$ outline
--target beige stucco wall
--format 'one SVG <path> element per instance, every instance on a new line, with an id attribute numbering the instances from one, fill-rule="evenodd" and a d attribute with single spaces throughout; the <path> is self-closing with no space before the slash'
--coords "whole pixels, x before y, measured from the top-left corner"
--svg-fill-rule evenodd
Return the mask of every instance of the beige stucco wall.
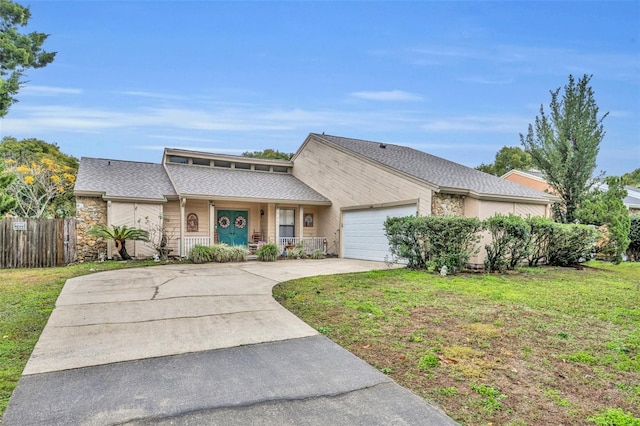
<path id="1" fill-rule="evenodd" d="M 514 214 L 524 218 L 528 216 L 548 216 L 548 209 L 546 205 L 530 204 L 513 202 L 495 201 L 479 200 L 468 197 L 465 200 L 465 215 L 478 217 L 479 219 L 484 220 L 499 213 L 505 215 Z M 483 247 L 490 242 L 490 237 L 488 232 L 482 232 L 479 246 L 480 250 L 477 256 L 471 258 L 469 262 L 472 266 L 482 267 L 486 258 L 486 252 Z"/>
<path id="2" fill-rule="evenodd" d="M 94 226 L 100 224 L 107 225 L 107 204 L 102 198 L 86 197 L 77 196 L 76 199 L 76 231 L 77 235 L 76 246 L 76 260 L 81 262 L 98 260 L 102 256 L 106 256 L 107 244 L 104 240 L 86 235 L 87 231 Z"/>
<path id="3" fill-rule="evenodd" d="M 431 189 L 416 182 L 383 169 L 379 166 L 324 144 L 311 137 L 295 159 L 293 171 L 294 176 L 331 200 L 332 205 L 318 215 L 317 235 L 326 237 L 331 247 L 336 239 L 337 247 L 341 246 L 339 240 L 341 221 L 341 208 L 347 207 L 399 202 L 418 199 L 420 215 L 431 215 Z"/>
<path id="4" fill-rule="evenodd" d="M 163 214 L 163 208 L 162 204 L 143 203 L 131 202 L 113 202 L 107 202 L 107 223 L 111 226 L 120 226 L 124 225 L 146 230 L 150 230 L 159 227 L 160 219 Z M 126 247 L 127 251 L 130 256 L 136 258 L 148 258 L 156 254 L 156 251 L 150 243 L 139 241 L 126 241 Z M 112 257 L 114 253 L 114 249 L 110 240 L 108 243 L 108 256 Z"/>
<path id="5" fill-rule="evenodd" d="M 163 216 L 165 220 L 165 227 L 168 238 L 168 242 L 167 247 L 171 250 L 170 255 L 173 256 L 177 255 L 179 251 L 178 246 L 178 240 L 180 236 L 180 208 L 178 200 L 172 200 L 163 205 Z"/>

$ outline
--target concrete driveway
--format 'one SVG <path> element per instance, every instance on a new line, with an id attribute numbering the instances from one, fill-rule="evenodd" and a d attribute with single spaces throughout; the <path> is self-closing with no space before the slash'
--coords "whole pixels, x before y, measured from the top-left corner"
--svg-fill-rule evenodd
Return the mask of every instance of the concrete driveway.
<path id="1" fill-rule="evenodd" d="M 173 265 L 98 273 L 68 280 L 24 371 L 3 418 L 3 425 L 212 424 L 228 425 L 423 424 L 456 424 L 443 413 L 323 336 L 279 305 L 271 296 L 271 288 L 279 282 L 300 277 L 372 270 L 386 268 L 384 263 L 334 259 L 267 263 L 251 262 L 236 264 Z"/>

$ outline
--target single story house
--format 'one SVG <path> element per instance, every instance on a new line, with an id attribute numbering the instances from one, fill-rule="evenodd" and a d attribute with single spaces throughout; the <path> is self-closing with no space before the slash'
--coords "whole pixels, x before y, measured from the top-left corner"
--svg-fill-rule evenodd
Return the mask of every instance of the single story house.
<path id="1" fill-rule="evenodd" d="M 80 258 L 111 257 L 112 247 L 86 235 L 86 230 L 98 223 L 141 227 L 158 226 L 164 221 L 173 254 L 185 256 L 194 244 L 212 244 L 217 242 L 243 246 L 257 241 L 274 242 L 282 249 L 302 241 L 307 250 L 319 249 L 342 257 L 371 260 L 386 260 L 390 255 L 382 223 L 389 216 L 426 215 L 455 215 L 486 218 L 497 213 L 550 216 L 550 198 L 547 194 L 405 146 L 311 133 L 302 144 L 291 161 L 250 158 L 166 148 L 160 164 L 81 157 L 74 191 L 77 201 L 78 254 Z M 155 251 L 143 242 L 130 242 L 128 250 L 132 256 L 151 256 Z"/>
<path id="2" fill-rule="evenodd" d="M 543 173 L 541 171 L 533 169 L 527 170 L 517 170 L 513 169 L 506 173 L 502 177 L 503 179 L 523 185 L 540 191 L 544 191 L 550 193 L 554 193 L 553 189 L 546 180 Z M 629 210 L 630 215 L 640 214 L 640 188 L 629 186 L 624 186 L 628 193 L 623 202 Z M 603 191 L 607 189 L 606 184 L 601 184 L 600 187 Z"/>

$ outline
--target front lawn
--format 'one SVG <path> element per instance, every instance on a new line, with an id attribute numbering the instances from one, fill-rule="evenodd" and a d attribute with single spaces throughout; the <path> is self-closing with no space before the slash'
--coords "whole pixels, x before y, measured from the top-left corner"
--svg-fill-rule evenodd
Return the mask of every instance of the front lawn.
<path id="1" fill-rule="evenodd" d="M 473 273 L 447 277 L 404 269 L 308 278 L 280 284 L 274 288 L 274 297 L 287 308 L 316 329 L 394 379 L 443 409 L 457 421 L 467 425 L 590 424 L 640 425 L 640 263 L 610 264 L 593 262 L 583 269 L 561 268 L 527 268 L 505 275 Z"/>
<path id="2" fill-rule="evenodd" d="M 66 280 L 70 278 L 95 272 L 117 269 L 155 265 L 154 261 L 136 262 L 84 263 L 63 267 L 23 269 L 1 269 L 0 274 L 0 420 L 12 393 L 21 376 L 22 372 L 55 304 L 58 296 Z"/>

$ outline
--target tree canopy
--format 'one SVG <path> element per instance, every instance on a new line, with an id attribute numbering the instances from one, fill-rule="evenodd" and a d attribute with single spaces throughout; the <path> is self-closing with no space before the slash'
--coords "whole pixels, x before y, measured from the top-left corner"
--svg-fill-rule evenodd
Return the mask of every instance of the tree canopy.
<path id="1" fill-rule="evenodd" d="M 247 157 L 253 158 L 274 159 L 291 160 L 294 154 L 295 153 L 287 153 L 272 149 L 266 149 L 262 151 L 255 151 L 251 152 L 247 151 L 242 153 L 242 156 Z"/>
<path id="2" fill-rule="evenodd" d="M 530 154 L 519 147 L 510 147 L 504 146 L 496 153 L 494 163 L 479 165 L 476 169 L 493 175 L 501 176 L 511 170 L 527 170 L 531 168 L 532 164 L 532 159 Z"/>
<path id="3" fill-rule="evenodd" d="M 74 157 L 61 152 L 59 146 L 54 143 L 50 143 L 34 138 L 30 138 L 19 140 L 13 137 L 7 136 L 0 141 L 0 158 L 5 159 L 11 159 L 20 164 L 26 164 L 35 161 L 39 161 L 44 158 L 48 158 L 60 165 L 68 166 L 76 170 L 78 167 L 78 159 Z"/>
<path id="4" fill-rule="evenodd" d="M 621 177 L 624 185 L 633 186 L 639 188 L 640 188 L 640 168 L 638 168 L 633 171 L 628 173 L 626 173 Z"/>
<path id="5" fill-rule="evenodd" d="M 15 97 L 21 87 L 25 82 L 21 79 L 27 69 L 44 67 L 53 61 L 56 53 L 43 51 L 42 47 L 48 35 L 43 33 L 35 32 L 20 34 L 19 27 L 26 27 L 31 16 L 29 8 L 7 0 L 0 0 L 0 118 L 6 116 L 11 105 L 18 101 Z"/>
<path id="6" fill-rule="evenodd" d="M 5 171 L 4 163 L 0 160 L 0 217 L 1 217 L 13 210 L 17 204 L 17 200 L 6 192 L 7 187 L 12 183 L 16 176 L 12 174 Z"/>
<path id="7" fill-rule="evenodd" d="M 606 185 L 601 185 L 590 191 L 582 202 L 580 207 L 576 212 L 576 217 L 584 224 L 603 226 L 607 228 L 605 241 L 600 250 L 611 260 L 617 263 L 622 262 L 622 256 L 629 244 L 630 222 L 629 212 L 623 201 L 627 194 L 620 177 L 610 176 L 605 179 Z"/>
<path id="8" fill-rule="evenodd" d="M 551 92 L 550 114 L 546 114 L 543 106 L 540 107 L 540 115 L 536 117 L 534 125 L 529 124 L 527 136 L 520 134 L 520 140 L 526 151 L 531 154 L 534 165 L 543 172 L 546 180 L 555 190 L 561 200 L 562 219 L 566 222 L 574 222 L 577 209 L 594 182 L 593 175 L 596 165 L 596 158 L 599 151 L 599 146 L 605 134 L 603 122 L 608 113 L 598 117 L 599 109 L 594 98 L 594 92 L 590 85 L 591 76 L 585 75 L 577 81 L 570 75 L 568 84 L 564 86 L 564 92 L 560 94 L 561 88 Z"/>

